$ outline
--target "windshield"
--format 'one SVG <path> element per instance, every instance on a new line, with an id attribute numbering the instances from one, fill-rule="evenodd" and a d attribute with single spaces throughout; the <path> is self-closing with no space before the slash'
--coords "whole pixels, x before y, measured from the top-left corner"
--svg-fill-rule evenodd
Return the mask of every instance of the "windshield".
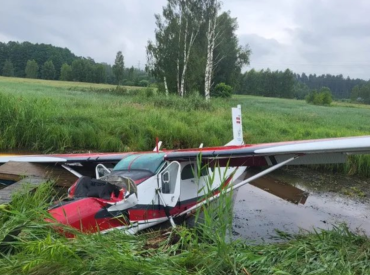
<path id="1" fill-rule="evenodd" d="M 155 175 L 157 171 L 164 162 L 164 153 L 150 153 L 148 154 L 136 154 L 128 156 L 120 161 L 114 168 L 113 171 L 124 170 L 128 171 L 133 170 L 145 170 L 149 171 Z"/>

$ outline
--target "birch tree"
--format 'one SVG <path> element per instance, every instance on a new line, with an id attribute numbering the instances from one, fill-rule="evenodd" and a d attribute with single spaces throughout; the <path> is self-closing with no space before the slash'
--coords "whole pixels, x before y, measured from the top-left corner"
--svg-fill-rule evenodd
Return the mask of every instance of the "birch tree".
<path id="1" fill-rule="evenodd" d="M 235 18 L 231 18 L 227 12 L 219 15 L 221 7 L 220 0 L 169 0 L 160 15 L 155 15 L 156 20 L 155 41 L 148 41 L 147 50 L 147 70 L 158 80 L 164 83 L 165 90 L 169 93 L 175 93 L 183 97 L 188 91 L 205 93 L 208 100 L 213 83 L 219 83 L 223 82 L 234 87 L 238 81 L 234 79 L 239 77 L 243 56 L 248 59 L 250 52 L 243 52 L 247 55 L 241 54 L 242 49 L 239 45 L 235 32 L 237 26 Z"/>
<path id="2" fill-rule="evenodd" d="M 180 28 L 179 43 L 179 49 L 183 48 L 183 60 L 182 71 L 179 70 L 181 66 L 178 66 L 178 73 L 181 74 L 179 77 L 181 81 L 179 89 L 179 94 L 182 98 L 185 93 L 185 85 L 186 73 L 188 66 L 190 54 L 195 41 L 199 33 L 203 20 L 203 5 L 202 1 L 179 0 L 180 8 L 180 19 L 179 23 Z M 184 28 L 183 37 L 183 41 L 181 41 L 182 33 L 182 28 Z"/>
<path id="3" fill-rule="evenodd" d="M 165 86 L 176 87 L 177 94 L 184 97 L 186 85 L 186 78 L 190 56 L 192 53 L 192 49 L 198 35 L 202 22 L 202 1 L 190 0 L 169 0 L 166 7 L 163 8 L 162 16 L 155 15 L 156 19 L 155 42 L 148 41 L 147 52 L 148 60 L 147 69 L 155 76 L 162 79 Z"/>
<path id="4" fill-rule="evenodd" d="M 205 70 L 205 98 L 208 102 L 210 99 L 210 92 L 212 81 L 213 68 L 214 62 L 214 58 L 213 56 L 215 47 L 216 35 L 216 27 L 217 23 L 218 11 L 220 7 L 220 3 L 216 0 L 208 0 L 206 4 L 206 8 L 208 20 L 208 27 L 206 35 L 207 41 L 207 56 Z"/>

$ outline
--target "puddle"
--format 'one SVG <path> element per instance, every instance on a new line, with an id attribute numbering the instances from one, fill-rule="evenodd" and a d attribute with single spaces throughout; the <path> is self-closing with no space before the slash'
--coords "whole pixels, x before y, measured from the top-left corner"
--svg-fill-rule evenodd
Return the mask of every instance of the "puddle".
<path id="1" fill-rule="evenodd" d="M 299 233 L 300 229 L 311 231 L 315 228 L 329 229 L 341 223 L 346 223 L 352 231 L 358 231 L 370 236 L 370 205 L 369 200 L 362 200 L 342 195 L 335 192 L 323 191 L 313 188 L 312 182 L 307 182 L 307 179 L 300 178 L 295 175 L 290 176 L 284 173 L 284 181 L 292 183 L 297 187 L 310 193 L 304 205 L 300 204 L 298 205 L 288 202 L 251 185 L 247 185 L 240 188 L 237 194 L 234 207 L 234 217 L 233 228 L 235 237 L 245 239 L 252 240 L 256 242 L 271 242 L 276 241 L 276 229 L 289 233 Z M 281 171 L 277 175 L 272 175 L 271 179 L 276 180 L 277 178 L 281 179 Z M 350 186 L 351 182 L 347 184 Z"/>

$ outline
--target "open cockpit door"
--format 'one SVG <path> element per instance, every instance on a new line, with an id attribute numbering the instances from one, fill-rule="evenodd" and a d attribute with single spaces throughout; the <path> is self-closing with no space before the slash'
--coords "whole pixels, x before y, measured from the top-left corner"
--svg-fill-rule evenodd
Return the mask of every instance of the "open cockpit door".
<path id="1" fill-rule="evenodd" d="M 179 199 L 180 195 L 180 168 L 181 166 L 179 162 L 175 161 L 169 164 L 158 176 L 158 181 L 159 191 L 165 205 L 170 207 L 174 207 L 177 203 Z"/>

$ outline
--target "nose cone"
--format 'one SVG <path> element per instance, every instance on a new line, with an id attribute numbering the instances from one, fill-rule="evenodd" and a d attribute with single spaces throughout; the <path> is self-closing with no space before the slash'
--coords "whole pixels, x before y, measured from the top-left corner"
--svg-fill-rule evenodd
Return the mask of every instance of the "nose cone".
<path id="1" fill-rule="evenodd" d="M 123 225 L 123 222 L 109 213 L 106 208 L 107 204 L 103 201 L 99 199 L 95 198 L 85 198 L 81 199 L 75 200 L 69 203 L 53 209 L 49 210 L 49 212 L 54 218 L 58 222 L 62 224 L 70 226 L 84 233 L 94 233 L 99 232 L 116 227 Z"/>

